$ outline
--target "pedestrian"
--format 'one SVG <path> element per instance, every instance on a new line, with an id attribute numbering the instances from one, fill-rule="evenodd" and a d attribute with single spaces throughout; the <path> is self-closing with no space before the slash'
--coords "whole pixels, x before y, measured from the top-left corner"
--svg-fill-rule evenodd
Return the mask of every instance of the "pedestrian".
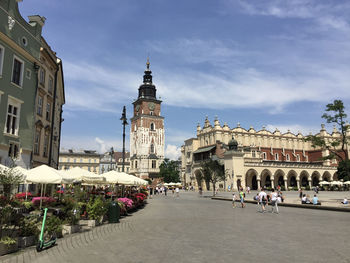
<path id="1" fill-rule="evenodd" d="M 236 208 L 235 200 L 236 202 L 236 196 L 234 192 L 232 195 L 232 204 L 233 208 Z"/>
<path id="2" fill-rule="evenodd" d="M 150 200 L 152 198 L 153 192 L 153 187 L 150 187 L 149 191 L 150 189 Z"/>
<path id="3" fill-rule="evenodd" d="M 155 195 L 159 194 L 158 193 L 158 189 L 159 190 L 158 186 L 156 186 L 155 191 Z"/>
<path id="4" fill-rule="evenodd" d="M 199 190 L 199 195 L 202 196 L 202 187 L 200 185 Z"/>
<path id="5" fill-rule="evenodd" d="M 259 200 L 261 207 L 262 210 L 260 211 L 263 213 L 265 212 L 265 208 L 267 204 L 267 196 L 266 192 L 265 192 L 263 187 L 262 186 L 261 191 L 259 194 Z"/>
<path id="6" fill-rule="evenodd" d="M 166 197 L 167 195 L 167 189 L 168 191 L 167 187 L 164 187 L 164 192 Z"/>
<path id="7" fill-rule="evenodd" d="M 278 195 L 274 190 L 273 188 L 272 191 L 270 198 L 271 196 L 271 204 L 272 208 L 271 209 L 271 213 L 275 212 L 274 211 L 278 214 L 279 213 L 277 204 L 278 202 Z"/>
<path id="8" fill-rule="evenodd" d="M 299 188 L 299 197 L 301 200 L 303 196 L 303 192 L 301 188 Z"/>
<path id="9" fill-rule="evenodd" d="M 179 187 L 176 187 L 175 191 L 176 193 L 176 197 L 179 197 Z"/>
<path id="10" fill-rule="evenodd" d="M 250 187 L 248 185 L 247 189 L 247 193 L 250 194 Z"/>
<path id="11" fill-rule="evenodd" d="M 218 187 L 215 191 L 215 195 L 219 194 L 218 193 Z"/>
<path id="12" fill-rule="evenodd" d="M 244 208 L 245 207 L 244 198 L 245 195 L 243 191 L 243 188 L 241 188 L 241 190 L 239 194 L 240 196 L 240 200 L 242 208 Z"/>
<path id="13" fill-rule="evenodd" d="M 346 205 L 349 204 L 348 199 L 345 197 L 341 203 Z"/>

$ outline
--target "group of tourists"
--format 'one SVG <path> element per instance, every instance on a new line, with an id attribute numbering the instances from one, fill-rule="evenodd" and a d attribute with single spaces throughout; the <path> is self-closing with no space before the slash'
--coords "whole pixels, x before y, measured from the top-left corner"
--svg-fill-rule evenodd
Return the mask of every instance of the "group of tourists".
<path id="1" fill-rule="evenodd" d="M 278 207 L 278 203 L 283 202 L 283 195 L 279 188 L 276 192 L 275 189 L 272 189 L 270 194 L 266 193 L 264 188 L 262 187 L 260 192 L 255 195 L 257 196 L 254 196 L 254 200 L 258 203 L 259 212 L 265 213 L 266 212 L 266 208 L 270 201 L 271 205 L 271 213 L 279 213 Z M 240 187 L 239 192 L 239 199 L 242 208 L 245 208 L 245 193 L 242 187 Z M 233 208 L 236 208 L 236 204 L 237 198 L 236 193 L 232 193 L 232 204 Z"/>
<path id="2" fill-rule="evenodd" d="M 150 198 L 152 198 L 153 194 L 156 195 L 163 195 L 167 196 L 169 191 L 171 190 L 173 198 L 174 196 L 179 197 L 179 187 L 173 187 L 170 189 L 165 186 L 156 186 L 154 189 L 153 186 L 148 186 L 148 190 L 150 194 Z"/>

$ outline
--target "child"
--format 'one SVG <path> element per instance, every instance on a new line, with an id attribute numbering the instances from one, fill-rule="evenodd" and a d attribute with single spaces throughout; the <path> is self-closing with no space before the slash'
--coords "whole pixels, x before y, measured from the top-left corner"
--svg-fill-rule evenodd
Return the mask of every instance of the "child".
<path id="1" fill-rule="evenodd" d="M 234 192 L 232 195 L 232 204 L 233 208 L 236 208 L 236 203 L 235 205 L 236 196 Z"/>

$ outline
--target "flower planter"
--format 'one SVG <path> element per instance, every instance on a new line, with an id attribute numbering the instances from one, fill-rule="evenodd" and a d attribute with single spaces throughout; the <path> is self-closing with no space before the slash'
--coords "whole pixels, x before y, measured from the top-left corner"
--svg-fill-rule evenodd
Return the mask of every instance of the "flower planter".
<path id="1" fill-rule="evenodd" d="M 94 227 L 99 224 L 95 221 L 97 220 L 79 220 L 79 225 L 83 227 L 93 228 Z"/>
<path id="2" fill-rule="evenodd" d="M 8 245 L 1 243 L 0 244 L 0 256 L 11 253 L 18 251 L 18 245 L 17 243 L 9 245 Z"/>
<path id="3" fill-rule="evenodd" d="M 36 236 L 30 236 L 26 237 L 18 237 L 18 239 L 17 243 L 19 248 L 23 248 L 35 245 L 37 241 L 37 240 Z"/>
<path id="4" fill-rule="evenodd" d="M 80 230 L 80 225 L 63 225 L 62 234 L 63 236 L 79 232 Z"/>

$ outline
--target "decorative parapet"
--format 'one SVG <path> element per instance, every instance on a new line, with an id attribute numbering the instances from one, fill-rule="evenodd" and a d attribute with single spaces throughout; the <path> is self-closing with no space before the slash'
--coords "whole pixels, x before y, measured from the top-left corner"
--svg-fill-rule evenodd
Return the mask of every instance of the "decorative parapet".
<path id="1" fill-rule="evenodd" d="M 247 166 L 252 167 L 250 166 L 259 167 L 267 167 L 286 168 L 291 168 L 310 169 L 316 169 L 333 170 L 337 170 L 337 167 L 318 165 L 320 164 L 304 163 L 299 163 L 275 162 L 260 162 L 262 163 L 254 162 L 256 163 L 251 162 L 249 163 L 245 163 L 244 166 Z"/>

